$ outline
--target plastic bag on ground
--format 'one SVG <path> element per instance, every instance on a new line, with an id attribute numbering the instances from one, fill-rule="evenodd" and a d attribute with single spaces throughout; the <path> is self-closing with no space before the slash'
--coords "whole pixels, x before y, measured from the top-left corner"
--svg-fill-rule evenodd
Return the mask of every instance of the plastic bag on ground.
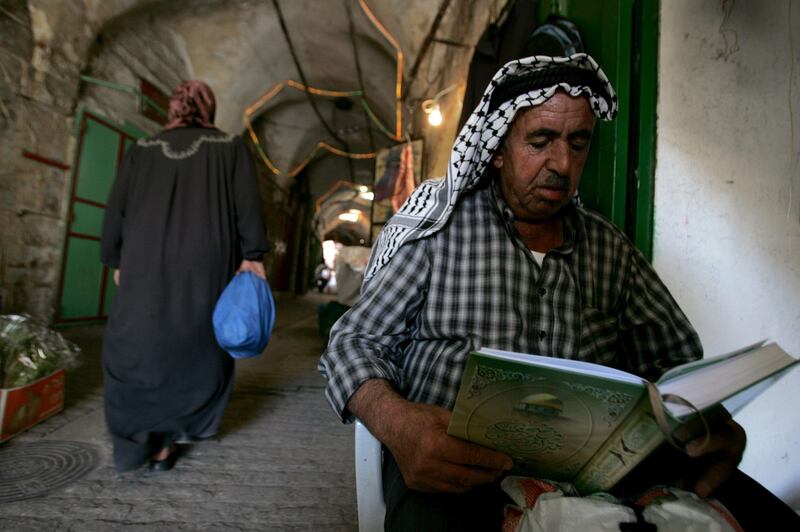
<path id="1" fill-rule="evenodd" d="M 60 334 L 26 315 L 0 315 L 0 388 L 11 388 L 27 385 L 60 369 L 73 369 L 81 363 L 81 351 L 75 344 L 63 338 Z"/>

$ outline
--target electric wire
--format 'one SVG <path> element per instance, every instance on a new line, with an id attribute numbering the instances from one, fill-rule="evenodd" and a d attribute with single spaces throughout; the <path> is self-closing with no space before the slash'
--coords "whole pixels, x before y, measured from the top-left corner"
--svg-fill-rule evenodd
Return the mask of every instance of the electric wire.
<path id="1" fill-rule="evenodd" d="M 409 74 L 408 79 L 402 93 L 401 99 L 406 99 L 414 81 L 422 60 L 426 54 L 437 32 L 445 13 L 449 7 L 451 0 L 442 0 L 430 29 L 426 36 Z"/>
<path id="2" fill-rule="evenodd" d="M 289 87 L 319 96 L 330 97 L 359 97 L 362 107 L 379 130 L 394 141 L 402 141 L 402 102 L 400 98 L 401 94 L 403 70 L 403 53 L 393 35 L 386 29 L 372 12 L 365 0 L 358 0 L 360 7 L 374 27 L 379 30 L 395 49 L 396 55 L 396 80 L 395 84 L 396 118 L 396 132 L 392 132 L 382 123 L 372 110 L 365 96 L 362 91 L 336 91 L 320 89 L 289 79 L 276 84 L 245 109 L 243 116 L 243 123 L 248 132 L 254 147 L 259 157 L 268 169 L 275 175 L 284 174 L 290 177 L 296 176 L 316 155 L 321 150 L 326 150 L 333 154 L 354 159 L 369 159 L 377 157 L 375 152 L 365 153 L 354 153 L 336 148 L 325 142 L 320 141 L 298 165 L 288 171 L 284 172 L 277 168 L 268 156 L 261 143 L 259 138 L 252 125 L 251 117 L 258 112 L 271 99 L 285 88 Z M 286 37 L 287 32 L 284 21 L 282 28 Z M 277 10 L 280 14 L 279 8 L 276 3 Z M 292 45 L 287 36 L 287 42 Z M 300 71 L 299 64 L 295 63 Z"/>
<path id="3" fill-rule="evenodd" d="M 295 66 L 297 70 L 302 83 L 307 87 L 309 86 L 303 70 L 298 58 L 293 44 L 282 12 L 278 0 L 272 0 L 278 17 L 280 26 Z M 314 99 L 311 95 L 311 91 L 304 91 L 315 114 L 326 131 L 333 139 L 344 147 L 344 153 L 350 152 L 348 143 L 337 135 L 324 118 L 318 108 Z M 351 178 L 355 179 L 351 158 L 348 158 L 348 164 L 350 168 Z"/>
<path id="4" fill-rule="evenodd" d="M 403 65 L 404 57 L 401 49 L 396 39 L 383 25 L 372 12 L 365 0 L 358 0 L 362 9 L 374 26 L 379 30 L 395 49 L 396 53 L 396 80 L 395 89 L 396 111 L 396 127 L 395 136 L 398 140 L 403 138 L 402 117 L 402 93 Z"/>
<path id="5" fill-rule="evenodd" d="M 343 7 L 347 15 L 348 21 L 349 34 L 354 56 L 358 82 L 361 91 L 364 98 L 366 98 L 366 89 L 364 84 L 363 75 L 360 63 L 360 59 L 356 42 L 354 23 L 352 13 L 346 0 L 342 0 Z M 370 117 L 366 107 L 362 106 L 362 111 L 364 115 L 370 149 L 373 153 L 375 150 L 375 143 L 370 124 Z"/>

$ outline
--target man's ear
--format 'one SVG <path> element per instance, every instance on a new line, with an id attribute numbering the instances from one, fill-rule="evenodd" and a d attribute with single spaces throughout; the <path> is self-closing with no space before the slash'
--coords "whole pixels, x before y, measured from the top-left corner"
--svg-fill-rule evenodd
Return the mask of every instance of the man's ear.
<path id="1" fill-rule="evenodd" d="M 502 168 L 503 162 L 502 150 L 499 150 L 493 155 L 492 160 L 492 164 L 495 168 L 499 169 Z"/>

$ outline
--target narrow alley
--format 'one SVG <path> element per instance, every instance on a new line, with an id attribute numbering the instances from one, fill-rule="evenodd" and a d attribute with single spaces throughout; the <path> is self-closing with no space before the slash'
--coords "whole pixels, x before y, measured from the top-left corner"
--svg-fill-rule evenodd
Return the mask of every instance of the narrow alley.
<path id="1" fill-rule="evenodd" d="M 321 531 L 514 530 L 519 516 L 546 507 L 524 493 L 512 504 L 503 480 L 522 475 L 577 485 L 578 502 L 606 492 L 621 495 L 606 503 L 625 515 L 601 518 L 566 501 L 564 514 L 616 531 L 625 522 L 657 526 L 628 503 L 657 501 L 629 486 L 673 488 L 732 526 L 759 531 L 765 514 L 800 531 L 800 409 L 792 409 L 800 384 L 800 5 L 789 0 L 0 0 L 0 532 Z M 73 366 L 72 351 L 53 331 L 80 347 L 82 360 Z M 663 461 L 659 452 L 671 444 L 686 451 Z"/>
<path id="2" fill-rule="evenodd" d="M 172 471 L 157 473 L 143 469 L 122 475 L 115 472 L 111 458 L 112 447 L 104 425 L 100 355 L 102 326 L 65 329 L 64 335 L 82 347 L 85 358 L 82 366 L 67 375 L 65 410 L 0 447 L 0 530 L 16 531 L 200 530 L 209 531 L 290 531 L 309 530 L 348 531 L 357 529 L 352 426 L 342 425 L 329 408 L 323 394 L 323 380 L 315 369 L 326 340 L 318 334 L 316 306 L 330 297 L 311 293 L 297 298 L 284 294 L 278 301 L 278 318 L 270 344 L 262 357 L 237 362 L 236 386 L 220 434 L 214 439 L 184 447 L 185 451 Z M 85 475 L 52 490 L 55 476 L 77 476 L 83 469 Z M 47 489 L 46 494 L 26 499 L 21 497 Z M 77 463 L 76 444 L 84 456 L 83 463 Z M 68 442 L 72 447 L 58 452 Z"/>

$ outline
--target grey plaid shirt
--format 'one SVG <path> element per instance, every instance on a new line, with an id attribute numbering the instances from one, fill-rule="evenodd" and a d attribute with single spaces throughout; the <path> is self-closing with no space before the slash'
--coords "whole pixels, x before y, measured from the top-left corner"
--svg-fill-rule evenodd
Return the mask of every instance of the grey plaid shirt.
<path id="1" fill-rule="evenodd" d="M 512 213 L 493 186 L 483 186 L 463 197 L 445 228 L 434 235 L 402 246 L 392 260 L 364 288 L 360 301 L 336 323 L 318 368 L 327 379 L 326 397 L 344 422 L 353 420 L 346 408 L 347 401 L 364 381 L 375 378 L 387 380 L 409 400 L 453 408 L 468 352 L 483 347 L 583 360 L 623 369 L 649 379 L 657 378 L 666 368 L 702 357 L 702 348 L 695 331 L 646 259 L 617 228 L 599 215 L 574 206 L 567 207 L 564 245 L 547 253 L 540 268 L 514 229 Z"/>

